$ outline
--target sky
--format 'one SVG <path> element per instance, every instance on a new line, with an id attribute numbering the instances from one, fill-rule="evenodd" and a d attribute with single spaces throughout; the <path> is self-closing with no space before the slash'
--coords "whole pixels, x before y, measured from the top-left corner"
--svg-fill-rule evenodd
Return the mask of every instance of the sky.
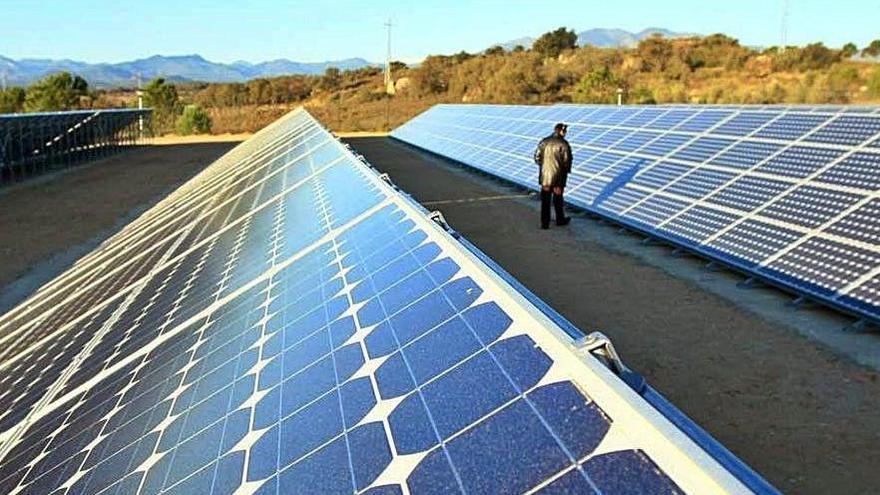
<path id="1" fill-rule="evenodd" d="M 199 54 L 214 62 L 240 61 L 258 62 L 280 58 L 309 62 L 361 57 L 371 61 L 384 61 L 386 48 L 385 20 L 392 19 L 392 52 L 395 59 L 415 63 L 430 54 L 449 54 L 464 50 L 472 52 L 524 36 L 535 36 L 564 25 L 578 32 L 595 27 L 619 28 L 635 32 L 650 26 L 703 34 L 721 32 L 733 36 L 745 45 L 768 46 L 780 44 L 783 0 L 572 0 L 567 2 L 500 0 L 462 0 L 382 1 L 340 0 L 329 2 L 290 0 L 139 0 L 0 0 L 0 55 L 12 58 L 63 58 L 89 62 L 119 62 L 156 55 Z M 787 27 L 789 45 L 820 41 L 835 48 L 851 41 L 861 47 L 880 36 L 880 0 L 790 0 Z"/>

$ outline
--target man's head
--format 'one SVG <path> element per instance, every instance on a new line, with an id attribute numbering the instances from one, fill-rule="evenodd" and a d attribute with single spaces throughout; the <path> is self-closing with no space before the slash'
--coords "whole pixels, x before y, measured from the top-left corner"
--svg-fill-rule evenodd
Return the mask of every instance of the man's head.
<path id="1" fill-rule="evenodd" d="M 567 130 L 567 125 L 563 123 L 557 123 L 554 128 L 554 133 L 562 137 L 566 136 Z"/>

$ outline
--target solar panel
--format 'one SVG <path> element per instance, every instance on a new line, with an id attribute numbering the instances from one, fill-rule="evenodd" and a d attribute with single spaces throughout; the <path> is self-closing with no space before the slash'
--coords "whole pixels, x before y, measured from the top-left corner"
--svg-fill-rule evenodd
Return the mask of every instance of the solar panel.
<path id="1" fill-rule="evenodd" d="M 105 155 L 124 146 L 135 144 L 139 138 L 138 127 L 151 115 L 152 109 L 102 109 L 98 110 L 12 114 L 0 114 L 0 185 L 82 161 Z"/>
<path id="2" fill-rule="evenodd" d="M 526 106 L 499 106 L 505 117 L 495 117 L 486 105 L 438 105 L 395 130 L 394 137 L 535 190 L 535 167 L 530 156 L 539 139 L 550 133 L 554 121 L 567 121 L 572 129 L 568 136 L 574 151 L 574 167 L 565 197 L 571 203 L 749 272 L 753 275 L 850 312 L 875 320 L 880 318 L 880 298 L 870 289 L 880 281 L 880 244 L 875 236 L 880 220 L 871 213 L 880 192 L 880 107 L 706 106 L 615 107 L 564 105 L 543 107 L 543 120 L 532 119 Z M 488 148 L 476 148 L 474 143 L 488 133 L 506 136 Z M 510 131 L 511 123 L 536 125 L 539 130 L 529 135 Z M 492 151 L 504 152 L 508 158 L 498 166 L 484 160 Z M 506 145 L 513 140 L 531 142 L 531 149 L 512 149 Z M 615 140 L 587 139 L 612 132 L 623 138 Z M 562 116 L 579 108 L 584 118 L 566 120 Z M 809 257 L 815 254 L 823 260 L 817 264 Z"/>
<path id="3" fill-rule="evenodd" d="M 0 411 L 0 493 L 427 493 L 455 491 L 485 493 L 536 491 L 694 493 L 774 490 L 676 411 L 658 409 L 640 395 L 652 390 L 611 370 L 567 324 L 461 238 L 429 218 L 428 213 L 384 181 L 300 108 L 241 144 L 35 294 L 32 298 L 0 319 Z"/>

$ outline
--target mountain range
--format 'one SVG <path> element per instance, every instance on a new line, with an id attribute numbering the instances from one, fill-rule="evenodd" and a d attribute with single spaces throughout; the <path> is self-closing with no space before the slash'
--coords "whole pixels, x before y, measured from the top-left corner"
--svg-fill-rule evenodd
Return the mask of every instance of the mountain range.
<path id="1" fill-rule="evenodd" d="M 68 71 L 84 77 L 92 87 L 133 87 L 139 74 L 144 82 L 159 76 L 175 82 L 197 81 L 208 82 L 242 82 L 257 78 L 296 74 L 321 74 L 329 67 L 336 67 L 343 70 L 361 68 L 375 64 L 361 58 L 354 58 L 314 63 L 306 63 L 280 59 L 255 64 L 244 61 L 239 61 L 228 64 L 209 61 L 198 54 L 178 56 L 163 56 L 159 55 L 127 62 L 93 64 L 74 60 L 32 59 L 13 60 L 0 55 L 0 82 L 9 85 L 28 85 L 51 73 L 62 71 Z M 694 35 L 689 33 L 680 33 L 661 28 L 649 28 L 634 33 L 619 29 L 607 29 L 597 28 L 578 33 L 578 46 L 591 45 L 601 47 L 630 47 L 655 33 L 670 38 Z M 499 44 L 507 50 L 519 45 L 530 47 L 536 39 L 530 36 Z"/>
<path id="2" fill-rule="evenodd" d="M 578 46 L 590 45 L 600 47 L 631 47 L 636 45 L 642 40 L 655 34 L 659 34 L 667 38 L 673 38 L 697 36 L 693 33 L 684 33 L 676 32 L 662 28 L 650 27 L 638 32 L 631 32 L 620 29 L 597 28 L 579 32 L 577 42 Z M 498 44 L 509 51 L 518 45 L 529 48 L 537 38 L 529 37 L 525 37 Z"/>
<path id="3" fill-rule="evenodd" d="M 226 64 L 209 61 L 198 55 L 168 56 L 157 55 L 148 58 L 112 64 L 106 63 L 93 64 L 71 60 L 33 59 L 14 60 L 0 55 L 0 81 L 5 77 L 7 85 L 27 85 L 51 73 L 67 70 L 84 78 L 94 87 L 134 86 L 139 73 L 144 82 L 160 76 L 175 82 L 193 81 L 216 82 L 241 82 L 256 78 L 295 74 L 321 74 L 329 67 L 336 67 L 342 70 L 361 68 L 375 64 L 359 58 L 313 63 L 306 63 L 280 59 L 254 64 L 243 61 Z"/>

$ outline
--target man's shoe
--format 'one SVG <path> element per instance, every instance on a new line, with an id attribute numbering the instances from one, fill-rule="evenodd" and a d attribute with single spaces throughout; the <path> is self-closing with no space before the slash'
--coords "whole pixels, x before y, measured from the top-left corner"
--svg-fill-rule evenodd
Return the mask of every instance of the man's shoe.
<path id="1" fill-rule="evenodd" d="M 543 230 L 545 230 L 549 229 L 549 224 L 541 224 L 541 227 L 539 227 Z"/>
<path id="2" fill-rule="evenodd" d="M 564 226 L 569 224 L 571 220 L 571 218 L 569 217 L 564 217 L 564 218 L 557 220 L 556 223 L 557 226 Z"/>

